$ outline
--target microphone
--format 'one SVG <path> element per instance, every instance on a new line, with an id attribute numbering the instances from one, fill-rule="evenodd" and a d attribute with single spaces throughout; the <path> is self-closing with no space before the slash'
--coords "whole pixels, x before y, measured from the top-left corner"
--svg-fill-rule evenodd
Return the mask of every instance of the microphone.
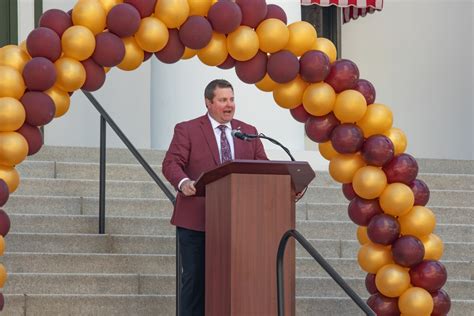
<path id="1" fill-rule="evenodd" d="M 243 132 L 239 130 L 233 130 L 231 131 L 231 135 L 236 138 L 246 141 L 250 141 L 257 138 L 261 138 L 266 139 L 275 144 L 281 147 L 289 156 L 292 161 L 295 161 L 295 159 L 291 154 L 289 150 L 279 142 L 272 138 L 266 136 L 262 133 L 258 134 L 259 135 L 253 134 L 248 134 Z"/>

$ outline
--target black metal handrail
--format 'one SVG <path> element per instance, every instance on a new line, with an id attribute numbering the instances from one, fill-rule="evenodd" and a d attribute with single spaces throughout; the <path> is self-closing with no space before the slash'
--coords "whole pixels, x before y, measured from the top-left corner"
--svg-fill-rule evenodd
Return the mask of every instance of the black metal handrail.
<path id="1" fill-rule="evenodd" d="M 288 230 L 282 237 L 280 241 L 277 256 L 277 292 L 278 312 L 278 316 L 284 316 L 285 309 L 284 308 L 284 300 L 283 259 L 287 243 L 290 237 L 295 238 L 316 261 L 349 296 L 358 306 L 363 311 L 368 315 L 372 316 L 376 316 L 372 309 L 357 294 L 316 250 L 309 242 L 309 241 L 296 230 Z"/>
<path id="2" fill-rule="evenodd" d="M 90 92 L 82 90 L 84 94 L 100 114 L 100 162 L 99 207 L 99 234 L 105 234 L 105 204 L 106 182 L 106 129 L 107 123 L 122 141 L 128 149 L 156 183 L 173 205 L 176 203 L 176 199 L 174 195 L 138 151 L 121 130 L 110 116 Z M 181 278 L 181 258 L 179 254 L 179 237 L 177 229 L 176 232 L 176 315 L 179 315 L 179 302 Z"/>

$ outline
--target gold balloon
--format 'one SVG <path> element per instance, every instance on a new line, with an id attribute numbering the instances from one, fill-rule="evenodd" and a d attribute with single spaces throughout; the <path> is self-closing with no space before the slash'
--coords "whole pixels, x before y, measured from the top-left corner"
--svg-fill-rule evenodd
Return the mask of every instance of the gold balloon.
<path id="1" fill-rule="evenodd" d="M 79 61 L 87 60 L 94 52 L 96 43 L 94 34 L 86 27 L 81 25 L 75 25 L 65 30 L 61 38 L 62 49 L 65 57 L 70 57 Z"/>
<path id="2" fill-rule="evenodd" d="M 370 241 L 367 234 L 367 227 L 365 226 L 358 226 L 357 231 L 357 238 L 360 245 L 363 245 L 369 243 Z"/>
<path id="3" fill-rule="evenodd" d="M 414 206 L 409 212 L 399 217 L 398 220 L 400 224 L 401 232 L 402 235 L 412 235 L 420 238 L 426 236 L 430 235 L 433 231 L 435 227 L 436 223 L 436 219 L 434 213 L 430 209 L 423 206 Z"/>
<path id="4" fill-rule="evenodd" d="M 336 99 L 336 94 L 333 88 L 328 84 L 324 82 L 320 82 L 309 85 L 306 89 L 303 96 L 303 105 L 306 111 L 311 114 L 315 116 L 322 116 L 327 114 L 333 111 Z"/>
<path id="5" fill-rule="evenodd" d="M 106 11 L 102 4 L 99 0 L 79 0 L 74 7 L 72 13 L 72 20 L 74 25 L 81 25 L 86 27 L 90 29 L 94 35 L 101 33 L 104 29 L 106 25 Z"/>
<path id="6" fill-rule="evenodd" d="M 405 134 L 401 129 L 397 128 L 391 128 L 391 129 L 383 133 L 383 135 L 387 136 L 392 142 L 394 145 L 394 154 L 397 155 L 404 153 L 407 147 L 407 139 Z"/>
<path id="7" fill-rule="evenodd" d="M 353 179 L 354 174 L 361 168 L 365 166 L 365 163 L 362 157 L 358 154 L 338 154 L 330 160 L 329 167 L 329 172 L 332 178 L 336 181 L 342 183 L 351 183 Z"/>
<path id="8" fill-rule="evenodd" d="M 142 49 L 148 52 L 156 52 L 162 50 L 166 45 L 168 41 L 169 37 L 169 33 L 168 29 L 164 23 L 158 19 L 154 17 L 147 17 L 142 19 L 138 30 L 134 36 L 137 43 Z"/>
<path id="9" fill-rule="evenodd" d="M 190 8 L 187 0 L 160 0 L 156 2 L 155 11 L 155 16 L 161 20 L 170 29 L 179 27 L 185 22 L 189 15 Z"/>
<path id="10" fill-rule="evenodd" d="M 400 311 L 403 315 L 410 316 L 420 316 L 431 315 L 434 305 L 432 297 L 430 293 L 424 289 L 419 287 L 411 287 L 402 294 L 399 299 L 398 304 Z"/>
<path id="11" fill-rule="evenodd" d="M 54 62 L 55 66 L 57 75 L 56 85 L 64 91 L 71 92 L 81 88 L 85 82 L 86 78 L 86 72 L 84 66 L 80 62 L 75 59 L 67 57 L 63 57 Z"/>
<path id="12" fill-rule="evenodd" d="M 269 77 L 268 72 L 262 80 L 255 84 L 258 89 L 265 92 L 271 92 L 276 88 L 278 84 Z"/>
<path id="13" fill-rule="evenodd" d="M 387 131 L 392 127 L 393 119 L 393 115 L 391 110 L 386 106 L 382 104 L 372 104 L 367 106 L 367 110 L 363 118 L 356 123 L 362 130 L 366 138 L 376 134 L 382 134 Z"/>
<path id="14" fill-rule="evenodd" d="M 122 61 L 117 67 L 121 69 L 126 71 L 130 71 L 136 69 L 143 63 L 144 57 L 144 53 L 143 49 L 139 46 L 134 37 L 129 37 L 125 38 L 122 38 L 125 48 L 125 56 Z"/>
<path id="15" fill-rule="evenodd" d="M 0 66 L 9 66 L 15 69 L 21 74 L 25 65 L 31 58 L 25 51 L 18 46 L 14 45 L 8 45 L 0 48 Z"/>
<path id="16" fill-rule="evenodd" d="M 255 56 L 259 50 L 259 39 L 257 33 L 253 29 L 247 26 L 243 25 L 237 28 L 234 32 L 228 34 L 227 41 L 227 48 L 230 55 L 235 59 L 239 61 L 245 61 L 249 60 Z"/>
<path id="17" fill-rule="evenodd" d="M 397 297 L 404 293 L 408 289 L 410 285 L 410 276 L 408 271 L 404 268 L 396 264 L 389 264 L 384 266 L 378 270 L 376 275 L 375 282 L 377 288 L 379 292 L 385 296 L 393 298 Z"/>
<path id="18" fill-rule="evenodd" d="M 197 15 L 202 16 L 207 16 L 209 10 L 214 1 L 211 0 L 188 0 L 189 10 L 189 16 Z"/>
<path id="19" fill-rule="evenodd" d="M 26 117 L 26 113 L 24 108 L 21 102 L 16 99 L 9 97 L 0 98 L 0 132 L 7 132 L 14 131 L 18 129 L 22 126 L 24 122 Z"/>
<path id="20" fill-rule="evenodd" d="M 6 269 L 3 264 L 0 263 L 0 288 L 3 288 L 7 279 L 7 273 Z"/>
<path id="21" fill-rule="evenodd" d="M 124 0 L 99 0 L 103 7 L 105 11 L 106 15 L 107 15 L 110 10 L 116 5 L 124 2 L 122 1 Z"/>
<path id="22" fill-rule="evenodd" d="M 23 95 L 26 88 L 22 75 L 19 71 L 12 67 L 8 66 L 0 66 L 0 97 L 11 97 L 16 99 L 20 99 Z"/>
<path id="23" fill-rule="evenodd" d="M 337 95 L 336 100 L 334 107 L 334 113 L 337 118 L 343 123 L 353 123 L 362 119 L 365 114 L 367 110 L 367 106 L 365 98 L 361 93 L 355 90 L 345 90 Z"/>
<path id="24" fill-rule="evenodd" d="M 316 50 L 322 51 L 323 52 L 329 57 L 330 63 L 333 63 L 337 58 L 337 51 L 336 47 L 329 39 L 323 38 L 317 38 L 311 49 Z"/>
<path id="25" fill-rule="evenodd" d="M 380 205 L 384 212 L 391 215 L 396 216 L 401 216 L 408 213 L 412 208 L 414 204 L 414 195 L 411 189 L 407 185 L 400 183 L 393 183 L 388 185 L 380 196 Z"/>
<path id="26" fill-rule="evenodd" d="M 26 40 L 22 41 L 19 45 L 19 46 L 22 50 L 23 51 L 26 53 L 30 60 L 31 58 L 31 57 L 28 52 L 26 45 Z"/>
<path id="27" fill-rule="evenodd" d="M 317 33 L 314 27 L 309 23 L 305 21 L 298 21 L 293 23 L 288 26 L 289 33 L 290 33 L 288 42 L 285 49 L 290 51 L 297 56 L 303 55 L 304 53 L 312 48 L 317 38 Z"/>
<path id="28" fill-rule="evenodd" d="M 278 19 L 271 18 L 263 21 L 259 25 L 256 30 L 259 40 L 260 49 L 264 52 L 270 53 L 274 53 L 279 51 L 283 49 L 287 44 L 289 39 L 290 33 L 285 23 Z"/>
<path id="29" fill-rule="evenodd" d="M 379 168 L 372 166 L 366 166 L 359 169 L 355 174 L 353 178 L 352 184 L 353 188 L 357 195 L 365 199 L 374 199 L 380 196 L 384 190 L 387 185 L 387 178 L 384 172 Z"/>
<path id="30" fill-rule="evenodd" d="M 12 167 L 22 162 L 26 157 L 28 153 L 28 144 L 25 138 L 20 134 L 16 132 L 0 132 L 0 165 Z"/>
<path id="31" fill-rule="evenodd" d="M 358 253 L 358 262 L 361 268 L 366 272 L 375 274 L 382 267 L 388 264 L 393 263 L 391 251 L 391 246 L 384 246 L 377 244 L 373 243 L 369 241 L 361 246 Z"/>
<path id="32" fill-rule="evenodd" d="M 431 234 L 420 237 L 419 238 L 422 243 L 423 243 L 425 250 L 424 260 L 439 260 L 442 258 L 444 250 L 444 246 L 443 242 L 440 237 L 439 237 L 435 234 Z"/>
<path id="33" fill-rule="evenodd" d="M 217 66 L 221 64 L 226 60 L 228 55 L 227 46 L 226 36 L 224 34 L 220 34 L 215 32 L 213 32 L 211 40 L 206 47 L 199 50 L 197 54 L 199 59 L 205 64 L 209 66 Z"/>
<path id="34" fill-rule="evenodd" d="M 298 75 L 296 78 L 288 83 L 282 84 L 277 85 L 273 92 L 273 97 L 276 103 L 281 107 L 287 109 L 292 109 L 298 107 L 302 102 L 304 92 L 308 85 L 305 81 L 300 78 Z"/>
<path id="35" fill-rule="evenodd" d="M 191 49 L 187 47 L 185 47 L 185 50 L 181 59 L 185 60 L 193 58 L 196 54 L 197 55 L 198 50 Z"/>
<path id="36" fill-rule="evenodd" d="M 339 154 L 333 147 L 331 141 L 326 141 L 328 142 L 320 143 L 318 145 L 319 151 L 322 156 L 327 160 L 331 160 L 332 159 Z"/>
<path id="37" fill-rule="evenodd" d="M 10 194 L 12 194 L 17 188 L 19 184 L 20 180 L 19 174 L 15 168 L 13 167 L 4 166 L 0 165 L 0 179 L 3 179 L 6 183 L 9 189 Z"/>
<path id="38" fill-rule="evenodd" d="M 3 256 L 4 254 L 5 246 L 5 242 L 3 236 L 0 235 L 0 256 Z"/>
<path id="39" fill-rule="evenodd" d="M 60 117 L 65 114 L 68 110 L 70 106 L 70 97 L 68 93 L 62 90 L 58 87 L 57 86 L 53 86 L 53 87 L 46 91 L 44 92 L 52 98 L 55 105 L 55 118 Z"/>

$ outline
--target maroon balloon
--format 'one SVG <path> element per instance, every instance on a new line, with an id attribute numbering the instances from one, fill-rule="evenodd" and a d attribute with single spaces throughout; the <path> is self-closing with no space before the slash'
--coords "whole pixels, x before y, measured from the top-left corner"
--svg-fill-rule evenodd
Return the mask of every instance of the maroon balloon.
<path id="1" fill-rule="evenodd" d="M 389 245 L 396 241 L 400 234 L 400 225 L 395 217 L 385 214 L 380 214 L 373 216 L 369 222 L 367 229 L 367 234 L 369 238 L 372 242 L 384 245 Z"/>
<path id="2" fill-rule="evenodd" d="M 329 140 L 331 134 L 335 127 L 339 125 L 341 121 L 339 121 L 332 112 L 324 116 L 312 116 L 306 121 L 305 126 L 305 131 L 308 137 L 312 140 L 319 143 L 325 142 Z"/>
<path id="3" fill-rule="evenodd" d="M 378 315 L 382 316 L 400 316 L 400 311 L 398 305 L 398 298 L 392 298 L 386 297 L 379 293 L 371 295 L 367 301 L 367 303 L 372 310 Z"/>
<path id="4" fill-rule="evenodd" d="M 417 205 L 424 206 L 428 203 L 430 196 L 430 191 L 428 187 L 425 182 L 419 179 L 415 179 L 414 181 L 409 184 L 410 187 L 414 194 L 415 200 L 414 205 Z"/>
<path id="5" fill-rule="evenodd" d="M 86 72 L 86 79 L 81 89 L 88 91 L 95 91 L 99 89 L 105 83 L 106 75 L 103 67 L 95 63 L 93 59 L 90 58 L 82 62 L 82 66 L 83 65 Z"/>
<path id="6" fill-rule="evenodd" d="M 364 199 L 357 196 L 352 200 L 348 206 L 348 214 L 351 220 L 355 223 L 360 226 L 368 226 L 371 219 L 375 216 L 383 213 L 379 203 L 378 199 L 374 199 L 370 200 Z"/>
<path id="7" fill-rule="evenodd" d="M 116 35 L 112 33 L 107 32 L 103 32 L 96 36 L 96 46 L 93 54 L 91 58 L 98 64 L 104 67 L 112 67 L 116 66 L 121 63 L 125 55 L 125 47 L 123 41 Z"/>
<path id="8" fill-rule="evenodd" d="M 404 153 L 394 157 L 394 158 L 382 168 L 386 175 L 388 183 L 400 182 L 408 185 L 417 178 L 418 170 L 418 165 L 414 157 L 408 154 Z"/>
<path id="9" fill-rule="evenodd" d="M 300 61 L 300 74 L 302 79 L 307 82 L 314 83 L 322 81 L 326 78 L 329 73 L 330 69 L 330 61 L 328 56 L 323 52 L 315 50 L 311 50 L 306 52 L 301 56 Z"/>
<path id="10" fill-rule="evenodd" d="M 296 78 L 299 72 L 300 65 L 297 56 L 291 52 L 286 50 L 282 50 L 276 53 L 271 54 L 268 60 L 267 70 L 268 74 L 272 80 L 278 83 L 286 83 L 291 81 Z"/>
<path id="11" fill-rule="evenodd" d="M 400 265 L 406 267 L 411 267 L 422 262 L 425 254 L 425 250 L 423 244 L 417 237 L 409 235 L 405 235 L 396 240 L 392 245 L 391 251 L 395 262 Z"/>
<path id="12" fill-rule="evenodd" d="M 161 62 L 169 64 L 174 63 L 180 60 L 184 53 L 185 47 L 179 38 L 179 31 L 176 29 L 169 29 L 169 39 L 165 47 L 161 51 L 155 52 L 155 55 Z"/>
<path id="13" fill-rule="evenodd" d="M 111 32 L 115 34 L 120 37 L 128 37 L 134 35 L 138 29 L 140 24 L 141 19 L 140 14 L 137 9 L 133 6 L 124 2 L 113 7 L 109 12 L 106 19 L 107 29 Z"/>
<path id="14" fill-rule="evenodd" d="M 293 109 L 290 109 L 290 112 L 293 118 L 297 121 L 303 123 L 305 123 L 310 116 L 311 118 L 311 116 L 305 109 L 303 105 L 301 105 Z"/>
<path id="15" fill-rule="evenodd" d="M 27 62 L 23 70 L 23 77 L 28 90 L 33 91 L 43 91 L 47 90 L 53 86 L 55 82 L 57 77 L 57 73 L 54 65 L 49 59 L 42 57 L 36 57 Z"/>
<path id="16" fill-rule="evenodd" d="M 135 7 L 139 13 L 141 18 L 147 17 L 151 16 L 154 12 L 156 3 L 157 0 L 124 0 L 124 4 L 125 3 L 129 4 Z"/>
<path id="17" fill-rule="evenodd" d="M 450 310 L 451 306 L 451 300 L 449 295 L 442 289 L 439 290 L 431 293 L 430 293 L 433 299 L 434 307 L 431 316 L 444 316 L 448 314 Z"/>
<path id="18" fill-rule="evenodd" d="M 266 16 L 267 14 L 267 5 L 265 0 L 236 0 L 236 3 L 240 6 L 242 13 L 242 20 L 241 24 L 249 26 L 255 29 Z"/>
<path id="19" fill-rule="evenodd" d="M 367 164 L 370 165 L 381 167 L 393 159 L 394 153 L 394 146 L 391 140 L 387 137 L 383 135 L 373 135 L 366 139 L 362 147 L 361 152 L 362 156 Z"/>
<path id="20" fill-rule="evenodd" d="M 208 14 L 208 18 L 212 26 L 214 31 L 218 33 L 227 34 L 232 32 L 237 29 L 240 25 L 242 21 L 242 12 L 240 8 L 236 3 L 231 0 L 220 0 L 210 7 Z"/>
<path id="21" fill-rule="evenodd" d="M 26 115 L 26 123 L 35 126 L 42 126 L 47 124 L 52 121 L 54 117 L 56 108 L 54 102 L 50 96 L 42 92 L 29 91 L 24 94 L 20 100 L 23 105 L 25 109 Z"/>
<path id="22" fill-rule="evenodd" d="M 237 61 L 233 58 L 232 58 L 230 54 L 229 54 L 226 59 L 223 63 L 217 66 L 218 68 L 225 69 L 230 69 L 234 67 L 236 62 Z"/>
<path id="23" fill-rule="evenodd" d="M 436 291 L 442 288 L 442 286 L 446 283 L 447 277 L 447 272 L 445 266 L 441 262 L 433 260 L 426 260 L 411 268 L 409 274 L 410 272 L 411 284 L 414 286 L 421 287 L 425 289 L 430 292 Z"/>
<path id="24" fill-rule="evenodd" d="M 326 78 L 325 81 L 333 87 L 336 93 L 339 93 L 345 90 L 349 89 L 353 89 L 356 85 L 357 81 L 359 78 L 359 71 L 355 63 L 349 60 L 345 59 L 341 59 L 334 62 L 331 66 L 330 72 Z"/>
<path id="25" fill-rule="evenodd" d="M 26 123 L 17 131 L 15 131 L 21 134 L 26 140 L 28 144 L 28 156 L 34 155 L 36 153 L 40 150 L 43 144 L 43 139 L 41 131 L 38 127 L 32 126 Z"/>
<path id="26" fill-rule="evenodd" d="M 208 20 L 204 17 L 200 16 L 190 16 L 183 25 L 179 28 L 179 36 L 182 43 L 187 47 L 194 49 L 201 49 L 205 47 L 211 41 L 212 35 L 212 27 Z"/>
<path id="27" fill-rule="evenodd" d="M 354 199 L 357 195 L 354 190 L 352 184 L 353 183 L 344 183 L 346 184 L 342 184 L 342 190 L 344 195 L 346 199 L 350 201 Z"/>
<path id="28" fill-rule="evenodd" d="M 60 38 L 56 32 L 49 28 L 43 27 L 38 27 L 29 34 L 26 41 L 26 46 L 29 53 L 31 57 L 44 57 L 48 59 L 53 62 L 57 60 L 60 56 L 62 51 Z"/>
<path id="29" fill-rule="evenodd" d="M 287 24 L 287 16 L 285 12 L 280 6 L 273 4 L 268 4 L 267 7 L 267 13 L 264 20 L 272 18 L 278 19 Z"/>
<path id="30" fill-rule="evenodd" d="M 9 196 L 9 191 L 8 187 L 6 183 L 3 179 L 0 179 L 0 207 L 4 205 L 5 205 L 8 200 Z"/>
<path id="31" fill-rule="evenodd" d="M 43 13 L 39 20 L 39 26 L 49 28 L 56 32 L 60 38 L 66 29 L 72 26 L 72 20 L 70 15 L 63 11 L 58 9 L 50 9 Z"/>
<path id="32" fill-rule="evenodd" d="M 10 220 L 8 215 L 4 210 L 0 209 L 0 236 L 1 234 L 4 238 L 7 235 L 10 229 Z"/>
<path id="33" fill-rule="evenodd" d="M 235 69 L 236 73 L 240 80 L 246 83 L 250 84 L 254 84 L 262 80 L 265 76 L 267 72 L 267 54 L 261 51 L 259 51 L 253 58 L 247 61 L 236 61 L 235 65 Z"/>
<path id="34" fill-rule="evenodd" d="M 148 60 L 153 54 L 153 53 L 145 51 L 144 52 L 144 58 L 143 60 L 144 62 Z"/>
<path id="35" fill-rule="evenodd" d="M 376 274 L 368 273 L 366 276 L 365 281 L 365 285 L 367 290 L 370 294 L 374 294 L 378 293 L 378 290 L 376 286 L 375 281 Z"/>
<path id="36" fill-rule="evenodd" d="M 364 79 L 358 79 L 356 83 L 354 89 L 355 90 L 359 91 L 364 97 L 366 99 L 366 103 L 369 105 L 375 103 L 376 93 L 374 86 L 368 81 Z"/>
<path id="37" fill-rule="evenodd" d="M 4 298 L 3 293 L 0 293 L 0 311 L 2 311 L 4 307 Z"/>
<path id="38" fill-rule="evenodd" d="M 331 142 L 334 149 L 338 152 L 344 154 L 349 154 L 358 152 L 362 147 L 364 140 L 363 131 L 357 125 L 349 123 L 343 123 L 345 124 L 338 125 L 333 131 L 331 135 Z"/>

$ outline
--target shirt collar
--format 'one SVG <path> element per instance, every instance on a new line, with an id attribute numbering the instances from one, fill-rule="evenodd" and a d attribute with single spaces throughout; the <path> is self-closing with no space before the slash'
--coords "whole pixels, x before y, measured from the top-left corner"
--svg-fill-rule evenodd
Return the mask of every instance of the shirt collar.
<path id="1" fill-rule="evenodd" d="M 207 113 L 207 115 L 211 123 L 212 128 L 215 129 L 219 127 L 217 126 L 223 125 L 227 126 L 230 129 L 232 129 L 231 122 L 228 122 L 224 124 L 222 124 L 218 122 L 214 119 L 211 117 L 209 113 Z"/>

